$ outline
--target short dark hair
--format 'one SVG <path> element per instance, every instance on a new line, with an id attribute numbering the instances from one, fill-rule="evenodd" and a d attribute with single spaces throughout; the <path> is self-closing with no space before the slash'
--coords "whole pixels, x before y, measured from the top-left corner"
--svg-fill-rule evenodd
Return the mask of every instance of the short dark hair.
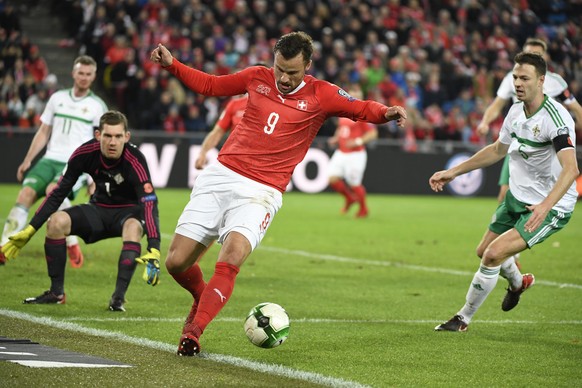
<path id="1" fill-rule="evenodd" d="M 99 130 L 102 130 L 105 124 L 110 125 L 114 125 L 123 124 L 124 132 L 128 132 L 128 122 L 126 117 L 122 112 L 111 110 L 106 112 L 100 117 L 99 126 Z"/>
<path id="2" fill-rule="evenodd" d="M 91 65 L 97 68 L 97 64 L 95 60 L 91 57 L 87 55 L 81 55 L 75 59 L 73 67 L 74 67 L 78 64 L 87 65 Z"/>
<path id="3" fill-rule="evenodd" d="M 547 50 L 547 46 L 546 42 L 540 39 L 534 38 L 528 38 L 525 43 L 524 46 L 524 47 L 529 45 L 533 46 L 537 46 L 542 48 L 545 53 Z"/>
<path id="4" fill-rule="evenodd" d="M 520 52 L 515 56 L 514 61 L 517 64 L 523 65 L 524 64 L 529 64 L 535 67 L 536 73 L 540 76 L 545 75 L 547 70 L 547 65 L 545 60 L 542 55 L 537 53 L 527 52 Z"/>
<path id="5" fill-rule="evenodd" d="M 314 48 L 313 47 L 313 40 L 307 33 L 299 31 L 300 32 L 293 32 L 283 35 L 276 43 L 273 50 L 274 54 L 279 53 L 286 59 L 290 59 L 295 57 L 300 53 L 302 53 L 305 64 L 309 63 L 312 57 Z"/>

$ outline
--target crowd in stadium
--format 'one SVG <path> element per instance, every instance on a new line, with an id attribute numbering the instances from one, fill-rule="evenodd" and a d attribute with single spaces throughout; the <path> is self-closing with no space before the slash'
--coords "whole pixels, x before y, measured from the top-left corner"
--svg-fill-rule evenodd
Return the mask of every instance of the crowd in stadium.
<path id="1" fill-rule="evenodd" d="M 61 17 L 69 38 L 61 43 L 94 57 L 99 65 L 99 81 L 111 105 L 126 113 L 132 128 L 173 132 L 206 132 L 211 129 L 226 101 L 222 99 L 197 96 L 149 61 L 149 54 L 158 42 L 165 44 L 182 63 L 215 74 L 226 74 L 256 63 L 272 64 L 272 46 L 276 38 L 289 31 L 302 30 L 313 36 L 317 51 L 311 73 L 346 89 L 361 88 L 365 97 L 389 105 L 405 105 L 410 119 L 405 130 L 389 124 L 379 128 L 379 137 L 445 140 L 482 144 L 488 141 L 476 133 L 475 128 L 505 74 L 512 69 L 512 60 L 528 37 L 539 37 L 548 42 L 551 70 L 560 74 L 568 81 L 571 92 L 582 102 L 582 12 L 577 11 L 576 2 L 512 0 L 307 0 L 303 1 L 265 0 L 77 0 L 73 1 L 52 1 L 52 13 Z M 2 84 L 0 88 L 0 125 L 35 125 L 35 118 L 51 90 L 48 68 L 35 46 L 21 33 L 17 15 L 12 7 L 5 5 L 1 15 Z M 334 125 L 324 125 L 320 134 L 333 135 Z M 503 117 L 492 125 L 494 139 Z"/>

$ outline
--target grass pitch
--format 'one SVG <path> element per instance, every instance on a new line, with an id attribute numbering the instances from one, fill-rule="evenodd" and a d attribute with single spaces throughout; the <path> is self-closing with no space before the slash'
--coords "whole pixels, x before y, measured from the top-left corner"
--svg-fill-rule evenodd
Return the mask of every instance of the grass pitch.
<path id="1" fill-rule="evenodd" d="M 415 197 L 371 195 L 369 200 L 370 218 L 362 220 L 338 213 L 343 203 L 338 195 L 289 193 L 260 247 L 250 256 L 239 274 L 232 299 L 202 336 L 203 357 L 183 358 L 174 355 L 183 321 L 189 310 L 190 298 L 163 269 L 160 286 L 150 287 L 141 278 L 140 266 L 127 293 L 127 313 L 114 313 L 106 310 L 114 285 L 121 239 L 113 239 L 83 246 L 85 265 L 80 269 L 67 268 L 66 281 L 67 304 L 56 306 L 22 305 L 22 299 L 42 293 L 49 285 L 43 250 L 44 228 L 37 233 L 18 258 L 0 268 L 0 336 L 30 339 L 47 345 L 120 361 L 135 366 L 131 368 L 83 369 L 36 369 L 0 361 L 0 386 L 218 386 L 376 386 L 576 386 L 582 381 L 582 263 L 579 259 L 582 222 L 576 213 L 565 229 L 520 257 L 525 271 L 536 274 L 537 285 L 524 294 L 519 306 L 507 314 L 499 308 L 506 284 L 503 278 L 475 317 L 467 333 L 434 333 L 433 326 L 449 318 L 462 306 L 467 288 L 478 263 L 474 252 L 495 208 L 495 199 L 449 197 L 442 195 Z M 271 351 L 255 347 L 246 339 L 241 325 L 250 307 L 267 300 L 283 305 L 292 317 L 289 340 Z M 167 249 L 177 219 L 188 199 L 188 190 L 159 190 L 163 256 Z M 6 216 L 20 187 L 14 185 L 0 186 L 0 217 Z M 207 280 L 212 274 L 218 246 L 214 245 L 201 263 Z"/>

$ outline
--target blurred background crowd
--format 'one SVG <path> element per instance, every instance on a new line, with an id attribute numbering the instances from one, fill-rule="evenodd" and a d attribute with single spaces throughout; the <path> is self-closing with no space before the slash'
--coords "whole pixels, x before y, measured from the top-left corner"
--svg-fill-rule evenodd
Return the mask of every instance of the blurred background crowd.
<path id="1" fill-rule="evenodd" d="M 173 132 L 207 132 L 212 128 L 225 103 L 225 99 L 203 97 L 195 94 L 149 61 L 150 51 L 160 42 L 165 44 L 182 63 L 213 74 L 227 74 L 259 62 L 272 65 L 272 46 L 278 37 L 290 31 L 304 30 L 314 38 L 316 49 L 311 74 L 347 89 L 361 88 L 365 97 L 389 105 L 405 105 L 410 118 L 405 129 L 387 124 L 379 128 L 380 138 L 402 139 L 410 151 L 416 151 L 416 140 L 451 140 L 480 145 L 496 138 L 503 116 L 494 123 L 488 139 L 479 136 L 475 130 L 484 110 L 492 100 L 502 79 L 512 67 L 512 59 L 529 36 L 544 39 L 548 44 L 551 70 L 563 76 L 573 94 L 582 102 L 582 0 L 307 0 L 303 1 L 263 0 L 48 0 L 52 14 L 61 19 L 68 38 L 61 41 L 62 47 L 73 47 L 97 60 L 99 77 L 96 90 L 110 105 L 126 113 L 133 129 Z M 18 9 L 2 1 L 0 13 L 0 126 L 35 127 L 46 101 L 58 83 L 38 48 L 20 28 Z M 330 137 L 336 128 L 334 122 L 327 122 L 319 134 Z"/>

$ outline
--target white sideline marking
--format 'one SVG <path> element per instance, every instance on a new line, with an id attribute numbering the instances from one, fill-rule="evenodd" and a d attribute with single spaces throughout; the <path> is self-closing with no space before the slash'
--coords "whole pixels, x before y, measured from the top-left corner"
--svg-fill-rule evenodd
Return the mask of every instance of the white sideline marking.
<path id="1" fill-rule="evenodd" d="M 456 270 L 444 268 L 430 267 L 418 265 L 400 263 L 396 262 L 370 260 L 354 258 L 325 254 L 320 254 L 298 250 L 292 250 L 261 245 L 258 249 L 279 253 L 297 256 L 300 256 L 330 261 L 378 266 L 387 267 L 395 267 L 427 272 L 433 272 L 454 275 L 470 276 L 474 275 L 474 272 Z M 561 288 L 567 288 L 582 289 L 582 285 L 540 280 L 536 276 L 536 285 L 540 285 L 551 286 Z"/>
<path id="2" fill-rule="evenodd" d="M 128 368 L 132 366 L 128 365 L 114 365 L 96 364 L 78 363 L 47 361 L 23 360 L 7 360 L 7 361 L 29 367 L 44 368 L 68 368 L 72 367 L 87 368 L 101 368 L 120 367 L 124 367 Z"/>
<path id="3" fill-rule="evenodd" d="M 359 388 L 368 386 L 359 383 L 341 379 L 322 375 L 318 373 L 298 370 L 280 365 L 276 365 L 253 361 L 226 355 L 206 353 L 202 352 L 199 357 L 214 361 L 265 373 L 300 380 L 331 387 L 350 387 Z M 176 353 L 176 345 L 147 339 L 129 336 L 122 333 L 98 329 L 89 328 L 73 323 L 46 317 L 38 317 L 26 313 L 5 309 L 0 309 L 0 314 L 12 318 L 20 319 L 43 325 L 99 337 L 110 338 L 124 342 L 147 347 L 172 353 Z"/>
<path id="4" fill-rule="evenodd" d="M 368 320 L 337 319 L 315 318 L 299 318 L 297 319 L 291 319 L 291 323 L 311 323 L 315 324 L 322 323 L 351 324 L 433 324 L 443 322 L 438 320 Z M 166 318 L 144 317 L 129 317 L 107 318 L 77 317 L 63 319 L 68 322 L 78 321 L 105 322 L 166 322 L 170 323 L 177 322 L 183 323 L 184 318 Z M 582 320 L 539 321 L 527 320 L 473 320 L 472 322 L 487 324 L 526 324 L 539 325 L 543 324 L 554 325 L 582 325 Z M 242 326 L 243 320 L 239 317 L 217 317 L 212 321 L 229 322 L 240 322 Z"/>

